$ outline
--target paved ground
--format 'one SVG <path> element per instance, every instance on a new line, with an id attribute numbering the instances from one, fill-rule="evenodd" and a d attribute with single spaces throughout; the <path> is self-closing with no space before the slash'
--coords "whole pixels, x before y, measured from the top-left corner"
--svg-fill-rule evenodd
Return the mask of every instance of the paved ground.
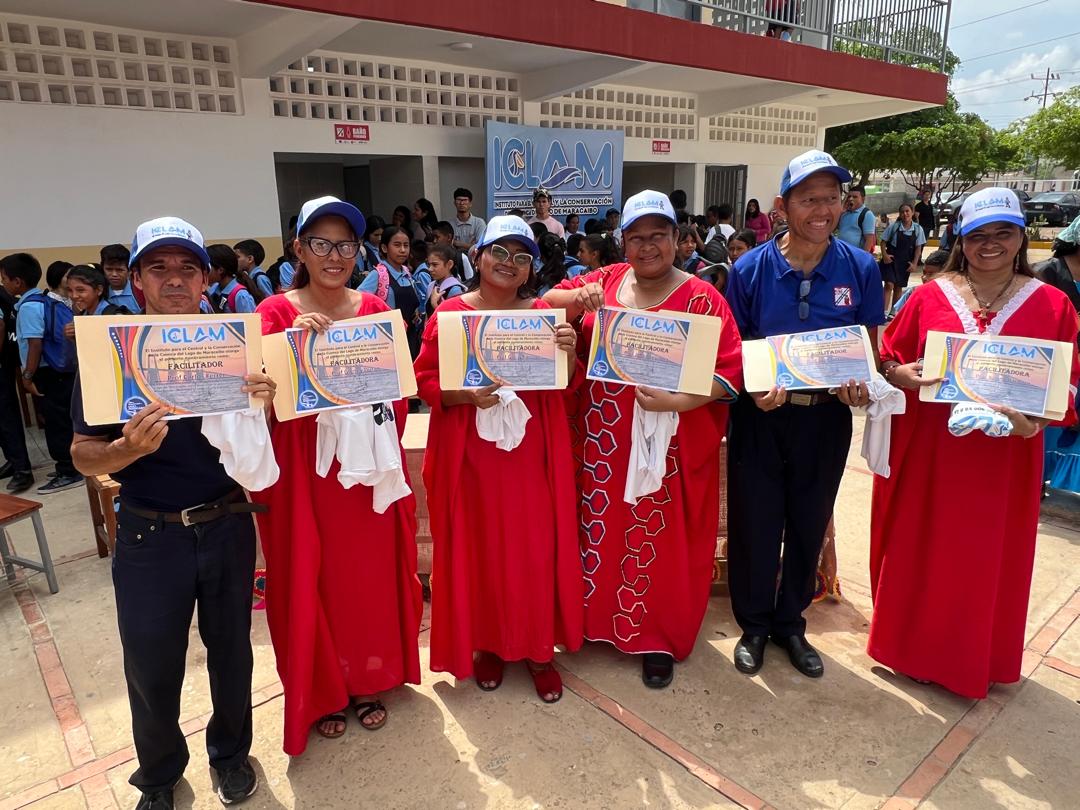
<path id="1" fill-rule="evenodd" d="M 736 673 L 729 659 L 738 634 L 726 597 L 714 597 L 693 656 L 678 668 L 673 688 L 657 693 L 643 688 L 636 663 L 599 644 L 560 659 L 568 690 L 560 705 L 540 705 L 523 670 L 509 669 L 504 686 L 494 694 L 428 674 L 421 686 L 389 694 L 390 723 L 378 733 L 363 732 L 354 721 L 341 741 L 313 739 L 305 756 L 291 760 L 281 753 L 282 698 L 263 614 L 255 613 L 255 741 L 253 753 L 263 784 L 251 808 L 675 808 L 751 807 L 802 808 L 1016 808 L 1076 808 L 1080 803 L 1080 620 L 1080 528 L 1073 512 L 1059 510 L 1041 526 L 1028 629 L 1025 681 L 993 688 L 990 699 L 975 703 L 911 681 L 877 665 L 863 652 L 870 611 L 866 565 L 871 478 L 854 452 L 836 513 L 844 602 L 816 605 L 810 612 L 810 638 L 823 652 L 827 675 L 817 682 L 800 676 L 773 650 L 759 675 L 751 679 Z M 40 574 L 0 592 L 0 706 L 0 810 L 133 807 L 136 797 L 126 783 L 133 761 L 108 562 L 94 555 L 85 495 L 80 489 L 47 498 L 44 519 L 59 566 L 60 594 L 50 595 Z M 202 745 L 209 703 L 203 651 L 193 628 L 182 714 L 194 757 L 177 793 L 179 807 L 216 808 Z M 17 549 L 30 553 L 29 531 L 12 531 Z"/>

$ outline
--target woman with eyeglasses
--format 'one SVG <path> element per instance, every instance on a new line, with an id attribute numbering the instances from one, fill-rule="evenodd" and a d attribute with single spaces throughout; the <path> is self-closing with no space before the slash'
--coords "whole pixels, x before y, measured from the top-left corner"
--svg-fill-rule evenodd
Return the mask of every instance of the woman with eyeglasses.
<path id="1" fill-rule="evenodd" d="M 349 708 L 362 728 L 375 731 L 386 723 L 387 711 L 378 694 L 407 683 L 419 683 L 418 631 L 422 612 L 421 587 L 417 577 L 415 500 L 412 495 L 396 501 L 379 514 L 373 507 L 373 488 L 360 484 L 346 490 L 338 480 L 339 463 L 335 460 L 324 478 L 315 472 L 319 429 L 315 415 L 272 424 L 272 439 L 281 477 L 273 487 L 257 495 L 270 506 L 258 519 L 267 568 L 267 617 L 285 697 L 284 751 L 292 756 L 304 752 L 312 725 L 322 737 L 340 737 L 345 732 Z M 293 328 L 324 332 L 333 322 L 388 311 L 388 305 L 374 296 L 346 286 L 365 231 L 365 217 L 353 206 L 330 196 L 306 202 L 300 213 L 294 247 L 298 260 L 293 288 L 263 301 L 258 308 L 266 335 Z M 395 419 L 399 438 L 404 429 L 407 408 L 402 401 L 374 409 L 372 418 Z"/>
<path id="2" fill-rule="evenodd" d="M 729 587 L 734 615 L 743 632 L 733 652 L 736 669 L 750 675 L 762 668 L 767 640 L 782 648 L 794 668 L 809 678 L 824 674 L 822 659 L 806 638 L 803 614 L 815 595 L 815 576 L 827 527 L 846 464 L 852 432 L 851 407 L 869 404 L 868 380 L 850 380 L 836 388 L 788 393 L 784 387 L 742 395 L 733 408 L 728 450 L 729 486 Z M 730 271 L 726 295 L 744 341 L 860 324 L 868 330 L 872 346 L 876 344 L 876 329 L 884 320 L 881 277 L 872 256 L 832 236 L 843 209 L 842 183 L 851 181 L 850 173 L 825 152 L 812 150 L 794 158 L 785 170 L 774 207 L 786 220 L 788 229 L 740 257 Z"/>
<path id="3" fill-rule="evenodd" d="M 432 408 L 424 466 L 434 550 L 432 588 L 431 669 L 451 673 L 458 679 L 475 678 L 479 688 L 488 692 L 500 687 L 506 662 L 525 661 L 541 701 L 554 703 L 562 697 L 562 681 L 551 663 L 556 643 L 575 651 L 582 643 L 582 581 L 571 440 L 565 401 L 571 392 L 548 390 L 514 392 L 530 413 L 520 443 L 510 449 L 501 448 L 478 432 L 478 415 L 500 405 L 499 384 L 472 390 L 442 390 L 439 380 L 439 331 L 437 318 L 432 318 L 425 331 L 423 347 L 415 365 L 420 395 Z M 539 253 L 528 225 L 516 216 L 493 216 L 477 246 L 477 275 L 470 291 L 442 303 L 436 313 L 519 309 L 523 314 L 550 309 L 535 296 L 536 279 L 531 264 Z M 552 337 L 574 377 L 576 336 L 570 324 L 559 324 Z"/>
<path id="4" fill-rule="evenodd" d="M 645 190 L 627 200 L 621 225 L 627 262 L 609 265 L 564 281 L 544 296 L 549 305 L 566 308 L 568 320 L 579 321 L 584 346 L 590 342 L 598 310 L 604 307 L 696 313 L 721 318 L 721 332 L 710 395 L 697 395 L 588 381 L 582 387 L 577 423 L 575 455 L 582 461 L 579 472 L 581 543 L 585 580 L 585 637 L 609 642 L 622 652 L 641 656 L 642 680 L 648 688 L 664 688 L 673 680 L 674 662 L 684 660 L 691 652 L 708 604 L 719 520 L 720 450 L 727 422 L 727 406 L 741 386 L 741 342 L 726 302 L 713 286 L 675 266 L 678 234 L 675 212 L 666 194 Z M 633 492 L 646 490 L 631 465 L 635 437 L 651 421 L 674 426 L 659 487 L 627 503 L 628 478 Z"/>
<path id="5" fill-rule="evenodd" d="M 1064 292 L 1035 278 L 1028 261 L 1024 213 L 1016 194 L 1005 188 L 990 188 L 976 191 L 960 206 L 955 243 L 941 276 L 915 289 L 884 333 L 881 350 L 882 370 L 889 382 L 907 392 L 907 410 L 892 420 L 888 478 L 875 477 L 871 517 L 871 583 L 874 606 L 867 651 L 875 660 L 918 681 L 936 683 L 966 698 L 985 698 L 991 683 L 1014 683 L 1020 676 L 1043 477 L 1043 429 L 1049 421 L 993 404 L 1009 421 L 1011 435 L 991 437 L 976 429 L 958 437 L 949 430 L 952 405 L 919 400 L 919 389 L 940 381 L 936 370 L 922 368 L 927 332 L 1048 339 L 1070 344 L 1071 374 L 1067 424 L 1075 421 L 1075 394 L 1080 368 L 1076 353 L 1077 314 Z"/>

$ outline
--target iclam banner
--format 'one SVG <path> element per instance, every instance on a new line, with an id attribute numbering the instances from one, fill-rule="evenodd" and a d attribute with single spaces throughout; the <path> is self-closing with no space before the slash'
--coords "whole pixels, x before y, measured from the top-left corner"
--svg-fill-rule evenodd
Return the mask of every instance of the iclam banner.
<path id="1" fill-rule="evenodd" d="M 624 136 L 622 131 L 556 129 L 515 125 L 488 121 L 486 125 L 486 165 L 488 216 L 504 214 L 517 207 L 531 216 L 533 191 L 542 185 L 552 196 L 552 215 L 563 221 L 569 213 L 577 213 L 583 222 L 590 217 L 602 217 L 610 207 L 620 207 Z"/>

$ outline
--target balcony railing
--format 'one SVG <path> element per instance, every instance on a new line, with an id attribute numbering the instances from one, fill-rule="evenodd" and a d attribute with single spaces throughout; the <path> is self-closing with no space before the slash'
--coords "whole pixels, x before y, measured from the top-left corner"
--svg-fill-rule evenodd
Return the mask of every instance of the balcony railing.
<path id="1" fill-rule="evenodd" d="M 680 17 L 750 34 L 777 36 L 800 43 L 893 63 L 944 71 L 947 53 L 947 39 L 952 0 L 626 0 L 627 7 Z"/>

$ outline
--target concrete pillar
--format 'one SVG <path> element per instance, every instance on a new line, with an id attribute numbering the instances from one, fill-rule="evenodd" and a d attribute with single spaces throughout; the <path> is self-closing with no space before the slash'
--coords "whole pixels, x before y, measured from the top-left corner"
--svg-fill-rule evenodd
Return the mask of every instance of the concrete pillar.
<path id="1" fill-rule="evenodd" d="M 681 163 L 674 165 L 674 189 L 681 189 L 686 192 L 688 210 L 692 213 L 700 213 L 704 206 L 704 186 L 705 164 Z"/>
<path id="2" fill-rule="evenodd" d="M 439 160 L 438 156 L 423 155 L 422 159 L 422 174 L 423 196 L 434 204 L 436 211 L 442 210 L 439 208 L 441 197 L 439 165 Z"/>

